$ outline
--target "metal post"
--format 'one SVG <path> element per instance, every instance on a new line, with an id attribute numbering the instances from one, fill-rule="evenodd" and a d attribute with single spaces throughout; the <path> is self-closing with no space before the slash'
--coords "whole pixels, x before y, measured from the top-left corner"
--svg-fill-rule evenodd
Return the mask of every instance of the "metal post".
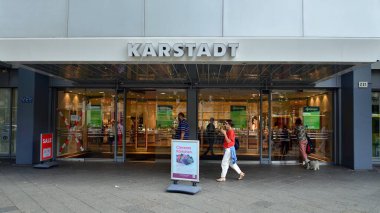
<path id="1" fill-rule="evenodd" d="M 115 137 L 114 135 L 114 143 L 113 141 L 114 147 L 114 161 L 117 162 L 117 150 L 118 146 L 117 148 L 118 138 L 118 117 L 117 104 L 118 100 L 117 89 L 115 91 L 116 94 L 114 100 L 114 108 L 115 120 L 115 124 L 114 129 L 115 127 L 114 133 Z"/>
<path id="2" fill-rule="evenodd" d="M 340 165 L 341 165 L 341 153 L 342 135 L 342 131 L 341 126 L 342 128 L 341 119 L 341 110 L 339 110 L 341 105 L 341 89 L 338 89 L 338 91 L 334 92 L 334 107 L 333 105 L 334 113 L 334 133 L 333 139 L 334 137 L 333 155 L 334 159 L 333 160 L 335 164 Z"/>
<path id="3" fill-rule="evenodd" d="M 57 156 L 57 148 L 58 146 L 57 141 L 56 122 L 57 111 L 55 110 L 57 105 L 57 90 L 52 88 L 50 90 L 50 108 L 49 117 L 50 115 L 49 121 L 51 122 L 49 126 L 49 131 L 53 132 L 53 160 L 56 160 Z"/>
<path id="4" fill-rule="evenodd" d="M 260 92 L 260 136 L 259 140 L 260 146 L 260 162 L 262 162 L 262 158 L 263 158 L 262 154 L 263 148 L 262 150 L 263 142 L 263 129 L 262 125 L 263 127 L 263 121 L 262 123 L 263 118 L 262 111 L 263 111 L 262 96 L 263 94 L 261 89 Z"/>
<path id="5" fill-rule="evenodd" d="M 9 89 L 10 93 L 9 105 L 8 105 L 10 113 L 10 119 L 8 133 L 9 150 L 9 158 L 11 161 L 12 155 L 12 123 L 13 125 L 12 118 L 12 113 L 13 115 L 12 111 L 13 95 L 13 89 Z"/>
<path id="6" fill-rule="evenodd" d="M 125 162 L 126 158 L 126 129 L 127 131 L 126 124 L 126 117 L 127 119 L 126 112 L 126 92 L 127 92 L 125 88 L 124 87 L 123 94 L 123 106 L 124 112 L 123 117 L 124 115 L 123 124 L 124 128 L 123 135 L 123 146 L 122 157 L 122 161 Z"/>
<path id="7" fill-rule="evenodd" d="M 268 120 L 269 118 L 268 123 L 268 163 L 272 162 L 271 161 L 271 147 L 272 149 L 271 144 L 272 144 L 271 141 L 271 137 L 272 133 L 271 128 L 271 122 L 272 106 L 271 108 L 272 100 L 272 93 L 269 89 L 268 100 L 268 105 L 269 109 L 268 110 Z"/>

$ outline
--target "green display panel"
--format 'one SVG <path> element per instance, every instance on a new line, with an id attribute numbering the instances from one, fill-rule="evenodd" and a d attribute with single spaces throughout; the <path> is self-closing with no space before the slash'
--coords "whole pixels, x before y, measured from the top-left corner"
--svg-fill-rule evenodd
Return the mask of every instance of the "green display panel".
<path id="1" fill-rule="evenodd" d="M 247 128 L 247 117 L 246 106 L 231 106 L 230 111 L 230 116 L 232 121 L 234 125 L 234 128 Z"/>
<path id="2" fill-rule="evenodd" d="M 102 127 L 102 118 L 101 107 L 99 106 L 89 106 L 87 110 L 87 124 L 89 127 L 93 127 L 100 128 Z"/>
<path id="3" fill-rule="evenodd" d="M 173 110 L 173 107 L 168 105 L 158 105 L 157 108 L 157 115 L 156 124 L 157 128 L 171 128 L 173 124 L 173 118 L 172 114 Z"/>
<path id="4" fill-rule="evenodd" d="M 316 130 L 320 129 L 320 108 L 318 107 L 313 107 L 309 106 L 303 108 L 303 116 L 304 124 L 305 128 L 312 130 Z"/>

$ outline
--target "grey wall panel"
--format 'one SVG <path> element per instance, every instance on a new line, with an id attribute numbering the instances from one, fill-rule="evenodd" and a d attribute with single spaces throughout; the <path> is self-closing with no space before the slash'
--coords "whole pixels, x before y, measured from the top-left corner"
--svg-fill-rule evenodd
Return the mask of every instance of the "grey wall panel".
<path id="1" fill-rule="evenodd" d="M 354 110 L 354 100 L 353 83 L 354 79 L 353 72 L 351 72 L 346 74 L 342 75 L 341 79 L 342 85 L 341 107 L 342 123 L 342 148 L 341 146 L 342 152 L 342 165 L 350 168 L 354 168 Z"/>
<path id="2" fill-rule="evenodd" d="M 33 154 L 35 145 L 33 140 L 34 124 L 34 103 L 22 103 L 20 100 L 24 97 L 30 97 L 34 99 L 35 79 L 36 73 L 24 69 L 20 69 L 18 73 L 19 75 L 19 79 L 22 83 L 18 89 L 18 97 L 17 118 L 16 155 L 16 164 L 33 164 Z"/>
<path id="3" fill-rule="evenodd" d="M 140 36 L 144 36 L 144 0 L 114 0 L 110 1 L 104 0 L 69 0 L 69 24 L 68 29 L 69 37 L 105 37 Z"/>
<path id="4" fill-rule="evenodd" d="M 260 0 L 224 0 L 224 36 L 302 36 L 302 0 L 268 0 L 264 1 Z"/>
<path id="5" fill-rule="evenodd" d="M 371 136 L 372 132 L 371 115 L 371 87 L 365 88 L 358 88 L 358 81 L 364 81 L 371 82 L 371 70 L 369 65 L 364 65 L 362 66 L 354 67 L 352 72 L 347 73 L 341 76 L 342 86 L 341 108 L 342 114 L 342 165 L 346 166 L 353 169 L 372 169 L 372 148 L 371 143 L 372 139 Z"/>
<path id="6" fill-rule="evenodd" d="M 67 37 L 67 0 L 32 0 L 34 1 L 26 0 L 0 0 L 0 37 L 11 37 L 15 38 L 22 37 Z"/>
<path id="7" fill-rule="evenodd" d="M 376 70 L 372 70 L 372 80 L 371 78 L 372 86 L 371 84 L 372 88 L 372 89 L 376 90 L 380 90 L 380 69 L 374 69 Z"/>
<path id="8" fill-rule="evenodd" d="M 161 1 L 153 0 L 145 0 L 145 28 L 146 36 L 222 36 L 222 0 L 159 0 Z"/>
<path id="9" fill-rule="evenodd" d="M 40 133 L 49 133 L 49 108 L 50 104 L 49 93 L 49 77 L 41 74 L 36 73 L 35 82 L 34 108 L 34 122 L 33 141 L 34 143 L 33 162 L 38 164 L 40 155 Z"/>
<path id="10" fill-rule="evenodd" d="M 370 66 L 366 65 L 362 65 L 364 66 L 354 68 L 354 126 L 354 153 L 355 169 L 372 169 L 372 100 L 371 83 L 368 88 L 358 88 L 358 82 L 362 81 L 367 82 L 371 82 L 371 71 Z"/>
<path id="11" fill-rule="evenodd" d="M 305 36 L 317 36 L 340 37 L 380 37 L 380 0 L 322 0 L 318 1 L 312 0 L 304 0 L 304 28 Z"/>
<path id="12" fill-rule="evenodd" d="M 39 154 L 40 134 L 49 132 L 48 131 L 49 89 L 49 77 L 34 72 L 26 69 L 21 68 L 18 72 L 20 83 L 18 89 L 18 96 L 17 119 L 16 164 L 31 164 L 39 162 Z M 33 98 L 31 103 L 22 103 L 21 101 L 23 97 Z"/>

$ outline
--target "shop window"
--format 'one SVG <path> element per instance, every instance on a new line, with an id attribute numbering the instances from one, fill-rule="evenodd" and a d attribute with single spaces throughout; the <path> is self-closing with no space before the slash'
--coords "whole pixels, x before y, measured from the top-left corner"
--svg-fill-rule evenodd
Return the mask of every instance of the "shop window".
<path id="1" fill-rule="evenodd" d="M 201 150 L 200 151 L 202 159 L 218 159 L 218 156 L 223 155 L 223 144 L 224 138 L 220 130 L 224 121 L 230 119 L 232 120 L 234 132 L 240 143 L 238 154 L 240 158 L 247 157 L 247 159 L 258 159 L 259 153 L 259 146 L 260 128 L 259 124 L 260 112 L 260 101 L 259 92 L 256 90 L 232 89 L 200 89 L 198 96 L 198 132 Z"/>
<path id="2" fill-rule="evenodd" d="M 380 92 L 373 92 L 372 95 L 372 154 L 373 160 L 378 161 L 380 160 L 380 114 L 379 109 L 380 103 L 379 99 L 380 95 Z"/>
<path id="3" fill-rule="evenodd" d="M 302 90 L 297 91 L 287 90 L 273 90 L 272 95 L 272 160 L 299 160 L 299 146 L 296 137 L 293 133 L 296 119 L 301 118 L 302 120 L 308 135 L 314 143 L 316 147 L 316 152 L 308 156 L 312 159 L 316 159 L 322 161 L 328 162 L 332 161 L 332 153 L 334 141 L 333 114 L 333 93 L 328 91 L 318 90 Z"/>
<path id="4" fill-rule="evenodd" d="M 115 118 L 115 110 L 114 99 L 115 95 L 113 90 L 99 89 L 68 89 L 64 91 L 58 91 L 58 105 L 56 114 L 57 156 L 66 157 L 76 156 L 89 157 L 113 157 L 113 147 L 115 144 L 115 125 L 121 126 L 122 124 L 116 121 L 122 121 L 119 117 L 123 117 L 123 113 L 119 111 L 118 119 Z M 117 144 L 121 146 L 121 142 L 117 140 Z"/>

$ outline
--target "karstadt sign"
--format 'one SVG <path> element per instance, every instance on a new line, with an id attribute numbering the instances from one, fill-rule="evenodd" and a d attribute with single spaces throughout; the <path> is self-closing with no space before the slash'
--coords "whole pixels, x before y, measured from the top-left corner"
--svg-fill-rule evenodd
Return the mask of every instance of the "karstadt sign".
<path id="1" fill-rule="evenodd" d="M 175 43 L 171 45 L 167 43 L 158 43 L 156 46 L 151 43 L 128 43 L 127 48 L 128 53 L 128 57 L 145 57 L 149 56 L 154 57 L 181 57 L 185 56 L 192 57 L 194 56 L 199 57 L 222 57 L 227 54 L 231 57 L 235 57 L 240 43 L 229 43 L 225 44 L 221 43 L 213 43 L 210 45 L 207 43 L 202 43 L 198 44 L 194 43 Z"/>

